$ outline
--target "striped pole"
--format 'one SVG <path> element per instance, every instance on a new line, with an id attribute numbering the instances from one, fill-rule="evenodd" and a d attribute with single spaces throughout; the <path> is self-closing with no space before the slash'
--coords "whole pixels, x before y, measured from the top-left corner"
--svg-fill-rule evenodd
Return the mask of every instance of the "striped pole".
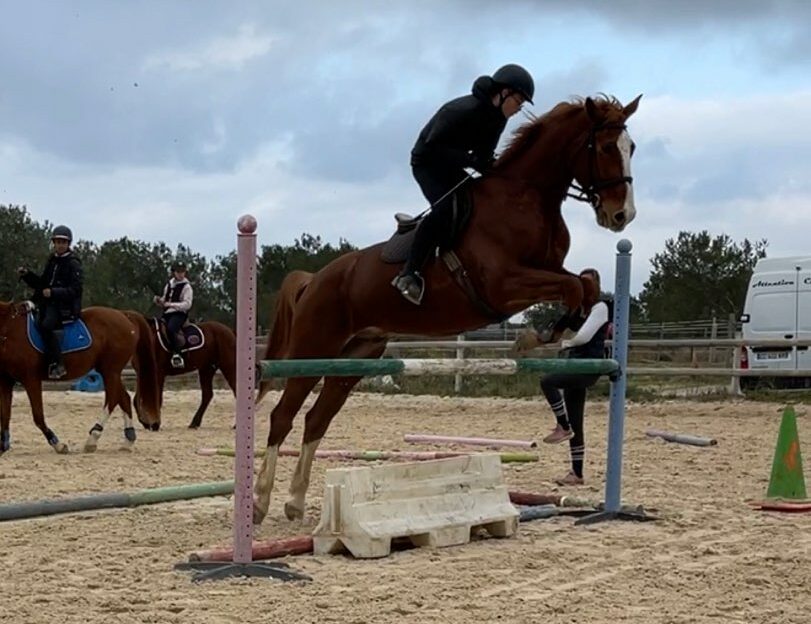
<path id="1" fill-rule="evenodd" d="M 393 375 L 401 374 L 406 376 L 463 374 L 468 375 L 514 375 L 518 373 L 545 373 L 564 372 L 574 374 L 612 374 L 618 370 L 618 363 L 611 359 L 510 359 L 506 358 L 486 359 L 422 359 L 418 358 L 398 359 L 377 359 L 348 358 L 344 359 L 297 359 L 263 360 L 259 364 L 263 378 L 282 377 L 360 376 Z"/>

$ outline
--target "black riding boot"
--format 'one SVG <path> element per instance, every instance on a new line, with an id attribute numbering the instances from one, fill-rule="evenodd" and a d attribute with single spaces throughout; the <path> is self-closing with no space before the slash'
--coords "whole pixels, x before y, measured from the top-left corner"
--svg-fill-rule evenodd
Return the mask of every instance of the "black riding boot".
<path id="1" fill-rule="evenodd" d="M 53 330 L 46 339 L 46 354 L 49 363 L 48 372 L 49 379 L 56 380 L 63 378 L 66 374 L 66 370 L 63 362 L 63 358 L 61 350 L 61 341 L 64 331 L 62 330 Z"/>
<path id="2" fill-rule="evenodd" d="M 436 248 L 433 223 L 429 220 L 430 214 L 418 225 L 415 235 L 406 263 L 398 276 L 394 279 L 393 284 L 407 300 L 416 305 L 420 305 L 424 292 L 425 284 L 420 272 L 429 256 Z"/>

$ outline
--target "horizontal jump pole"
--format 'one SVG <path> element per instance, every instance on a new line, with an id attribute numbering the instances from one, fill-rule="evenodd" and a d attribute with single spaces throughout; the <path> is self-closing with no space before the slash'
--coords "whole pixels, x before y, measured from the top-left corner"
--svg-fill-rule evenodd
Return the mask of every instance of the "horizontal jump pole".
<path id="1" fill-rule="evenodd" d="M 717 445 L 717 439 L 684 434 L 673 433 L 665 431 L 653 429 L 646 430 L 646 435 L 650 437 L 657 437 L 665 440 L 671 442 L 704 447 Z"/>
<path id="2" fill-rule="evenodd" d="M 564 372 L 574 374 L 610 374 L 618 371 L 618 363 L 612 359 L 544 359 L 540 358 L 510 359 L 503 358 L 493 359 L 422 359 L 418 358 L 400 359 L 369 359 L 348 358 L 344 359 L 298 359 L 264 360 L 257 363 L 262 378 L 287 377 L 356 376 L 401 375 L 409 376 L 462 374 L 467 375 L 511 375 L 523 372 L 536 373 L 547 373 Z"/>
<path id="3" fill-rule="evenodd" d="M 446 443 L 475 446 L 502 447 L 537 448 L 537 442 L 533 441 L 506 439 L 495 439 L 489 438 L 467 437 L 448 436 L 425 434 L 404 434 L 404 441 L 411 443 Z"/>
<path id="4" fill-rule="evenodd" d="M 459 452 L 407 451 L 374 451 L 332 450 L 318 449 L 315 454 L 316 458 L 330 459 L 372 461 L 398 459 L 413 461 L 422 461 L 442 459 L 469 455 L 469 453 Z M 500 453 L 501 463 L 521 463 L 538 461 L 538 456 L 532 453 L 518 452 Z M 222 456 L 235 457 L 235 450 L 228 447 L 219 447 L 215 448 L 199 448 L 196 454 L 204 456 Z M 296 449 L 280 449 L 277 455 L 296 457 L 300 456 L 300 451 Z M 261 457 L 265 455 L 266 449 L 261 448 L 254 451 L 255 457 Z"/>
<path id="5" fill-rule="evenodd" d="M 14 503 L 0 504 L 0 522 L 66 513 L 113 508 L 121 508 L 206 497 L 232 494 L 234 490 L 234 481 L 226 481 L 164 487 L 138 491 L 131 493 L 110 493 L 63 499 L 51 499 Z"/>

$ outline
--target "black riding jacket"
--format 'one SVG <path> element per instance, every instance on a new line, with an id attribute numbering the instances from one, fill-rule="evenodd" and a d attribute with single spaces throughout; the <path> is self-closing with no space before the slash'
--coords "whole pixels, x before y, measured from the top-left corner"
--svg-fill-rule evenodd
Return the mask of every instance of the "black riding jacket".
<path id="1" fill-rule="evenodd" d="M 69 251 L 62 255 L 52 254 L 48 260 L 42 275 L 29 271 L 20 278 L 35 291 L 33 299 L 38 306 L 49 305 L 57 305 L 63 319 L 75 319 L 79 317 L 81 312 L 81 302 L 83 287 L 83 273 L 80 259 Z M 42 291 L 47 288 L 51 288 L 51 296 L 46 298 L 42 295 Z"/>
<path id="2" fill-rule="evenodd" d="M 472 85 L 472 94 L 453 99 L 442 106 L 429 121 L 420 133 L 411 153 L 411 165 L 415 167 L 441 168 L 459 170 L 470 167 L 481 171 L 488 166 L 507 121 L 501 109 L 492 104 L 493 83 L 491 78 L 482 75 Z"/>

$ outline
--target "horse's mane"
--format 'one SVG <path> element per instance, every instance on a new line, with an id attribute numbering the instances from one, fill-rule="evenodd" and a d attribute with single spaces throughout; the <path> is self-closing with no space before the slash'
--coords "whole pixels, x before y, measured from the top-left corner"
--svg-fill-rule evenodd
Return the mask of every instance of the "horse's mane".
<path id="1" fill-rule="evenodd" d="M 528 146 L 534 143 L 543 126 L 549 126 L 576 115 L 584 109 L 586 98 L 577 95 L 569 101 L 559 103 L 544 115 L 536 116 L 527 112 L 530 121 L 522 125 L 515 130 L 509 143 L 496 162 L 496 167 L 508 164 L 525 151 Z M 615 97 L 601 93 L 591 99 L 600 112 L 606 113 L 610 111 L 622 111 L 623 106 Z"/>

